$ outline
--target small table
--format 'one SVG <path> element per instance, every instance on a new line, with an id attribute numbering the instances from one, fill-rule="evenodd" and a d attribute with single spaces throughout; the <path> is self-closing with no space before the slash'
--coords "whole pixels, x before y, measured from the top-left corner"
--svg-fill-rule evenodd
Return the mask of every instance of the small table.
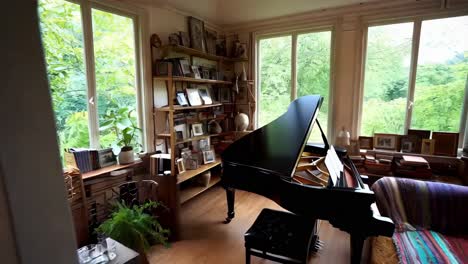
<path id="1" fill-rule="evenodd" d="M 109 244 L 109 240 L 115 243 L 116 248 L 115 251 L 117 257 L 109 262 L 109 264 L 137 264 L 139 260 L 139 254 L 133 250 L 110 238 L 108 238 L 108 242 Z"/>

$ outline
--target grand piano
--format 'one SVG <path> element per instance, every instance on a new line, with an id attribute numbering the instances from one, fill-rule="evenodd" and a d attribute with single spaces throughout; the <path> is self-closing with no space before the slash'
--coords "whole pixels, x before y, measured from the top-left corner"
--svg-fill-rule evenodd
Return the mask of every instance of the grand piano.
<path id="1" fill-rule="evenodd" d="M 389 218 L 381 217 L 376 207 L 374 194 L 365 183 L 345 152 L 335 150 L 328 142 L 316 119 L 323 99 L 320 95 L 309 95 L 297 99 L 289 105 L 287 112 L 272 122 L 241 138 L 232 144 L 222 153 L 223 173 L 221 183 L 226 190 L 228 210 L 226 221 L 228 224 L 234 217 L 235 188 L 259 194 L 272 200 L 285 209 L 298 215 L 309 218 L 313 221 L 317 219 L 328 220 L 333 226 L 350 234 L 351 263 L 360 263 L 364 240 L 370 236 L 392 236 L 394 229 L 394 224 Z M 307 141 L 315 122 L 322 132 L 323 146 L 308 145 Z"/>

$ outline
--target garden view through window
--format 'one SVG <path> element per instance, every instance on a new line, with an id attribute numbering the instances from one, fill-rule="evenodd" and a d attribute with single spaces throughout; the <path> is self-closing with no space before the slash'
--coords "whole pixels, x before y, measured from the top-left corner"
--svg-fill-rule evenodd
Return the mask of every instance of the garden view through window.
<path id="1" fill-rule="evenodd" d="M 418 50 L 412 50 L 413 34 L 414 23 L 404 23 L 379 26 L 372 26 L 368 28 L 364 88 L 364 96 L 361 120 L 361 135 L 370 136 L 374 133 L 389 133 L 404 134 L 406 128 L 404 124 L 409 124 L 408 128 L 437 131 L 460 132 L 460 126 L 465 124 L 460 119 L 462 114 L 468 70 L 468 16 L 464 16 L 422 21 Z M 418 52 L 418 59 L 414 68 L 416 75 L 414 87 L 410 86 L 411 54 Z M 409 90 L 414 88 L 414 99 L 409 98 Z"/>
<path id="2" fill-rule="evenodd" d="M 292 83 L 296 82 L 297 97 L 313 94 L 319 94 L 325 98 L 318 116 L 324 133 L 327 133 L 329 100 L 330 76 L 331 46 L 331 31 L 324 31 L 260 39 L 259 44 L 259 75 L 260 79 L 258 123 L 260 127 L 265 125 L 272 121 L 284 113 L 293 98 Z M 309 141 L 316 142 L 323 142 L 318 127 L 314 125 Z M 296 80 L 292 80 L 291 71 L 294 62 L 296 65 Z M 296 57 L 292 59 L 292 49 L 296 47 Z M 297 37 L 297 44 L 293 48 L 293 37 Z"/>
<path id="3" fill-rule="evenodd" d="M 115 14 L 95 8 L 90 8 L 92 29 L 91 36 L 92 49 L 84 46 L 86 34 L 83 30 L 83 19 L 80 5 L 62 0 L 40 0 L 39 5 L 39 10 L 42 39 L 47 66 L 47 70 L 56 122 L 57 132 L 61 154 L 65 148 L 98 148 L 117 147 L 118 140 L 116 131 L 132 125 L 138 126 L 135 38 L 135 27 L 133 18 Z M 85 52 L 94 49 L 93 64 L 86 60 Z M 142 139 L 139 132 L 133 143 L 138 150 Z M 87 70 L 94 69 L 94 78 L 88 78 Z M 94 79 L 95 83 L 87 83 Z"/>

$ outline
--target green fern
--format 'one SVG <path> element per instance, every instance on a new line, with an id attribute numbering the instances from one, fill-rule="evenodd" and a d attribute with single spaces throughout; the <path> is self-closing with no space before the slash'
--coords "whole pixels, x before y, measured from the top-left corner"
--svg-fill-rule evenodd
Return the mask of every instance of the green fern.
<path id="1" fill-rule="evenodd" d="M 170 232 L 168 229 L 164 229 L 159 223 L 156 218 L 144 212 L 156 208 L 161 204 L 154 202 L 148 202 L 142 205 L 134 205 L 133 207 L 129 207 L 124 203 L 116 203 L 114 212 L 111 215 L 111 217 L 101 224 L 96 230 L 98 233 L 102 233 L 132 249 L 139 251 L 143 250 L 145 252 L 151 247 L 149 246 L 159 243 L 169 247 L 168 236 Z"/>

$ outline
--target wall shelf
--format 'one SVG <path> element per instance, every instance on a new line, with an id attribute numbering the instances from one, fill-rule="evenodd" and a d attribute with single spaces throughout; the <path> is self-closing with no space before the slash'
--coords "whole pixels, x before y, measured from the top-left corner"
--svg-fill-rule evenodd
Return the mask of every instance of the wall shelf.
<path id="1" fill-rule="evenodd" d="M 177 176 L 177 184 L 179 184 L 196 176 L 217 166 L 221 164 L 221 160 L 220 158 L 216 158 L 215 162 L 202 165 L 197 169 L 193 170 L 186 170 L 185 172 L 181 173 Z"/>
<path id="2" fill-rule="evenodd" d="M 206 53 L 195 49 L 182 46 L 178 45 L 164 45 L 161 47 L 161 51 L 162 49 L 164 55 L 166 56 L 171 52 L 183 53 L 187 55 L 193 56 L 210 60 L 218 61 L 237 62 L 248 62 L 248 58 L 231 58 L 222 56 L 218 56 L 213 54 Z"/>

